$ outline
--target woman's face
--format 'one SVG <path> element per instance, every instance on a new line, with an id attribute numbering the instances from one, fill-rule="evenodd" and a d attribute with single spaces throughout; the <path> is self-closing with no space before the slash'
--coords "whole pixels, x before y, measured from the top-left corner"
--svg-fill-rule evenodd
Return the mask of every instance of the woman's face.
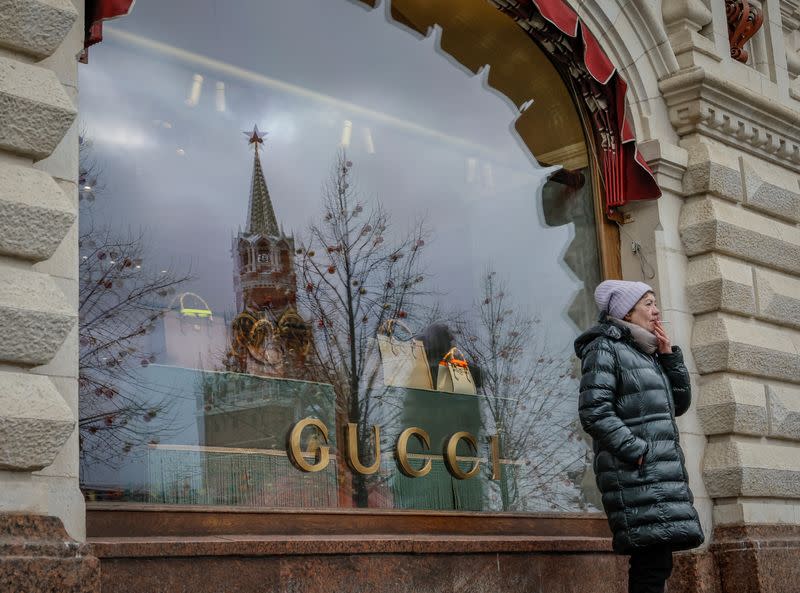
<path id="1" fill-rule="evenodd" d="M 629 322 L 640 326 L 652 333 L 655 327 L 655 321 L 660 319 L 660 312 L 656 304 L 656 298 L 654 293 L 648 292 L 641 298 L 630 312 L 626 315 L 624 319 Z"/>

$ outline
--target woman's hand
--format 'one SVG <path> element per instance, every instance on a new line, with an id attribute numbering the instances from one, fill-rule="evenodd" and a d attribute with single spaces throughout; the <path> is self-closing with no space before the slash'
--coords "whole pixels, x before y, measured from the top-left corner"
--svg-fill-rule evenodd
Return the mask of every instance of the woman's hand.
<path id="1" fill-rule="evenodd" d="M 654 323 L 654 333 L 658 341 L 657 345 L 657 349 L 660 354 L 668 354 L 672 353 L 672 347 L 671 340 L 667 334 L 660 320 L 656 320 Z"/>

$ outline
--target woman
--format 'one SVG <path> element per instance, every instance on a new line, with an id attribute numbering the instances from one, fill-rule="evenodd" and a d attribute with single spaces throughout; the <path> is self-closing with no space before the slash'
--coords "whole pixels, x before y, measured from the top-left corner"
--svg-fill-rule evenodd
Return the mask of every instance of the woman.
<path id="1" fill-rule="evenodd" d="M 673 346 L 661 323 L 653 289 L 645 283 L 610 280 L 600 283 L 595 292 L 595 299 L 601 312 L 600 324 L 583 333 L 575 342 L 575 352 L 582 361 L 579 407 L 581 425 L 593 439 L 596 480 L 613 535 L 614 552 L 630 555 L 629 593 L 661 593 L 672 570 L 672 551 L 698 547 L 704 538 L 690 490 L 675 418 L 686 412 L 691 402 L 690 381 L 680 348 Z"/>

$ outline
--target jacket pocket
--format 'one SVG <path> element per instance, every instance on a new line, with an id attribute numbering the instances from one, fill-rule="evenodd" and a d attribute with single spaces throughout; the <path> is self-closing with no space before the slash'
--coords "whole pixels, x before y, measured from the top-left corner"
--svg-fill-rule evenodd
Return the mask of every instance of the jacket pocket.
<path id="1" fill-rule="evenodd" d="M 647 459 L 650 452 L 651 447 L 651 443 L 647 440 L 647 447 L 642 455 L 642 460 L 638 467 L 638 473 L 640 478 L 645 476 L 646 471 Z"/>

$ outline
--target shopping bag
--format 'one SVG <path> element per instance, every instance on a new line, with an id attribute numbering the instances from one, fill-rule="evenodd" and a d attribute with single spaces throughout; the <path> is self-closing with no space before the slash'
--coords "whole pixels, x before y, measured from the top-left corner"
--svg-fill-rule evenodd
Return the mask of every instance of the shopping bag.
<path id="1" fill-rule="evenodd" d="M 383 369 L 384 385 L 407 388 L 432 389 L 432 379 L 424 346 L 420 340 L 414 339 L 411 330 L 402 322 L 392 319 L 382 325 L 376 336 Z M 397 335 L 396 328 L 401 329 L 408 334 L 408 339 L 400 339 Z"/>
<path id="2" fill-rule="evenodd" d="M 443 358 L 439 364 L 437 378 L 437 390 L 456 393 L 476 395 L 476 387 L 470 370 L 468 364 L 462 355 L 459 359 L 456 354 L 461 354 L 457 348 L 452 348 Z"/>

